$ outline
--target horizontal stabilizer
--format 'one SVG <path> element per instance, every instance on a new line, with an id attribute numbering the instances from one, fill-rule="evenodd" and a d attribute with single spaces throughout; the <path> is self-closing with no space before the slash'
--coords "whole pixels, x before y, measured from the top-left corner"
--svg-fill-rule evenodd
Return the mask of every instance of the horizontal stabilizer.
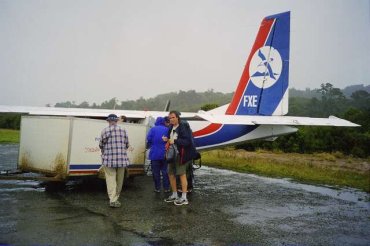
<path id="1" fill-rule="evenodd" d="M 329 118 L 313 118 L 307 117 L 285 116 L 269 116 L 247 115 L 219 115 L 204 113 L 198 113 L 197 116 L 206 120 L 212 123 L 222 124 L 239 125 L 285 125 L 298 126 L 302 125 L 313 126 L 334 126 L 353 127 L 357 127 L 361 125 L 359 125 L 343 119 L 338 118 L 334 116 L 330 116 Z"/>

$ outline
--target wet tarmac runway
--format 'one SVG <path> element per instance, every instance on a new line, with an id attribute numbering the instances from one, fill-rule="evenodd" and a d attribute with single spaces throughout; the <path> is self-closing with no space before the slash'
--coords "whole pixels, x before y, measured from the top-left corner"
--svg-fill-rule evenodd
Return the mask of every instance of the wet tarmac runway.
<path id="1" fill-rule="evenodd" d="M 266 178 L 211 168 L 203 167 L 196 172 L 196 186 L 194 191 L 189 197 L 190 204 L 186 206 L 177 206 L 163 202 L 166 195 L 154 193 L 151 176 L 138 177 L 123 190 L 120 200 L 124 206 L 117 209 L 109 208 L 104 183 L 78 182 L 69 182 L 65 190 L 47 193 L 42 183 L 35 181 L 10 181 L 0 180 L 0 244 L 21 245 L 176 245 L 180 244 L 193 245 L 351 245 L 370 245 L 370 206 L 368 194 L 352 190 L 342 190 L 294 183 L 287 180 Z M 5 158 L 1 153 L 0 146 L 0 158 Z"/>

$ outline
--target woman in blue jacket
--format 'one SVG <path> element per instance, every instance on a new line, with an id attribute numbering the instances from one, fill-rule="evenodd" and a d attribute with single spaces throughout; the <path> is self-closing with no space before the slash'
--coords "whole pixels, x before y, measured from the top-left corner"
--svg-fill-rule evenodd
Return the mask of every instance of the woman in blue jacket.
<path id="1" fill-rule="evenodd" d="M 151 165 L 153 176 L 154 184 L 155 188 L 154 191 L 159 193 L 161 189 L 161 173 L 163 180 L 163 188 L 165 192 L 170 192 L 170 186 L 168 174 L 167 169 L 167 163 L 165 159 L 165 152 L 166 152 L 165 148 L 166 142 L 161 137 L 168 137 L 168 127 L 165 126 L 165 119 L 162 117 L 158 117 L 155 122 L 155 126 L 150 129 L 148 133 L 147 138 L 148 147 L 150 147 L 149 158 L 151 161 Z"/>

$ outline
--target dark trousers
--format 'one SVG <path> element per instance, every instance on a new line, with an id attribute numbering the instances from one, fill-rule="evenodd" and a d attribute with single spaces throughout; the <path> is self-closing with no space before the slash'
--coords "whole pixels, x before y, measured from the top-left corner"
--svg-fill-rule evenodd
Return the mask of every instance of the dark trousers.
<path id="1" fill-rule="evenodd" d="M 163 185 L 164 190 L 168 190 L 170 189 L 169 176 L 168 178 L 167 164 L 166 160 L 151 160 L 151 165 L 153 177 L 155 188 L 156 190 L 160 190 L 161 186 L 161 175 L 162 173 Z"/>

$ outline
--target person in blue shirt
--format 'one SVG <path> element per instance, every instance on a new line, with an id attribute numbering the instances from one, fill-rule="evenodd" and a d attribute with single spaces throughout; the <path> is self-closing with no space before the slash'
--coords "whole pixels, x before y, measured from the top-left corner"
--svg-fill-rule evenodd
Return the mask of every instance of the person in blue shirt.
<path id="1" fill-rule="evenodd" d="M 150 149 L 149 156 L 150 161 L 151 159 L 151 165 L 153 177 L 154 184 L 155 188 L 154 191 L 159 193 L 161 189 L 161 175 L 162 173 L 163 188 L 165 192 L 170 192 L 170 185 L 167 168 L 167 162 L 165 158 L 166 149 L 165 148 L 166 142 L 161 137 L 168 137 L 168 127 L 165 126 L 165 119 L 162 117 L 158 117 L 155 122 L 155 126 L 150 129 L 147 135 L 147 144 Z"/>

